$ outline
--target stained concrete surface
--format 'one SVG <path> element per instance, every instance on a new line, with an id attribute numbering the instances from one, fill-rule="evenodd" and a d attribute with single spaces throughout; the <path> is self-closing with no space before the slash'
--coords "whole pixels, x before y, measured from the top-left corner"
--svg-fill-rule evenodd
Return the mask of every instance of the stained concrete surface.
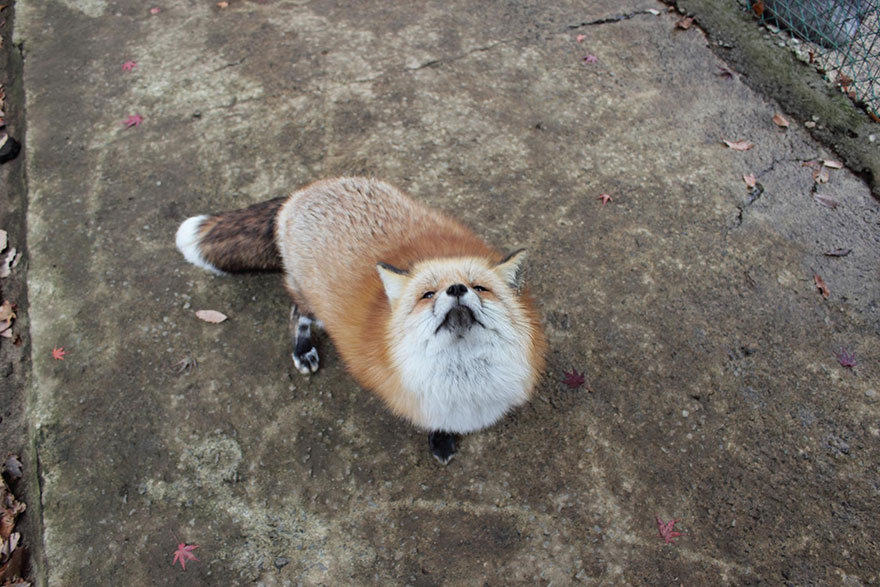
<path id="1" fill-rule="evenodd" d="M 725 78 L 701 30 L 678 30 L 663 4 L 648 1 L 363 3 L 326 1 L 196 2 L 136 2 L 49 0 L 18 5 L 15 34 L 23 49 L 27 116 L 28 274 L 32 368 L 29 395 L 39 469 L 46 564 L 38 579 L 51 585 L 632 584 L 870 584 L 878 582 L 880 327 L 880 207 L 862 180 L 843 168 L 817 187 L 803 162 L 834 157 L 796 122 L 786 131 L 770 122 L 779 106 L 736 79 Z M 423 435 L 392 417 L 345 373 L 329 341 L 321 339 L 322 369 L 309 379 L 297 374 L 289 358 L 286 299 L 278 276 L 216 277 L 185 263 L 173 246 L 174 230 L 184 217 L 274 198 L 315 179 L 353 173 L 377 176 L 459 217 L 501 248 L 529 247 L 528 283 L 538 298 L 552 349 L 537 399 L 496 426 L 463 439 L 461 453 L 445 468 L 430 459 Z M 170 562 L 179 541 L 201 545 L 185 572 Z M 675 518 L 683 537 L 664 545 L 655 517 Z M 210 308 L 231 316 L 219 326 L 196 320 L 194 310 Z M 572 391 L 561 382 L 570 368 L 585 372 L 588 385 Z M 856 368 L 843 368 L 832 353 L 844 349 L 856 353 Z M 756 148 L 735 153 L 721 139 L 752 141 Z M 750 195 L 741 176 L 753 172 L 762 189 Z M 145 117 L 141 127 L 125 129 L 121 121 L 135 112 Z M 179 373 L 174 363 L 189 355 L 199 366 Z M 838 201 L 835 210 L 815 202 L 814 192 Z M 814 273 L 829 285 L 827 301 L 816 289 Z M 836 247 L 853 249 L 845 258 L 822 254 Z M 55 345 L 67 349 L 64 362 L 50 358 Z"/>

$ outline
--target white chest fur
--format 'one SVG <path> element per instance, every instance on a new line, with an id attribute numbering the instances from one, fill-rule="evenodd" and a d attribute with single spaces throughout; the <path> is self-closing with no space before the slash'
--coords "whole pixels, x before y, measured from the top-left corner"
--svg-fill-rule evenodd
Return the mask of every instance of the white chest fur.
<path id="1" fill-rule="evenodd" d="M 429 430 L 440 430 L 453 433 L 468 433 L 492 425 L 512 408 L 526 402 L 530 377 L 526 350 L 516 341 L 499 337 L 497 333 L 479 329 L 472 330 L 464 339 L 452 334 L 431 337 L 401 351 L 396 358 L 401 369 L 406 390 L 415 397 L 420 408 L 421 419 L 418 424 Z"/>

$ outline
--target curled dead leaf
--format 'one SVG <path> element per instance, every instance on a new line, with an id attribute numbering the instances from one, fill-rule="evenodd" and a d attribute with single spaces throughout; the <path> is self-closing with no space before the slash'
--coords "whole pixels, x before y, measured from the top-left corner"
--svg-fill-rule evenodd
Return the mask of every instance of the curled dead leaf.
<path id="1" fill-rule="evenodd" d="M 835 209 L 839 204 L 837 201 L 829 197 L 818 194 L 814 194 L 814 199 L 822 205 L 832 209 Z"/>
<path id="2" fill-rule="evenodd" d="M 752 9 L 757 16 L 762 16 L 765 9 L 764 4 L 762 0 L 758 0 L 752 4 Z"/>
<path id="3" fill-rule="evenodd" d="M 754 188 L 756 185 L 756 178 L 754 174 L 743 174 L 743 180 L 748 188 Z"/>
<path id="4" fill-rule="evenodd" d="M 824 281 L 819 275 L 814 273 L 814 281 L 817 288 L 821 294 L 824 299 L 828 299 L 830 296 L 830 292 L 827 285 Z"/>
<path id="5" fill-rule="evenodd" d="M 827 168 L 823 166 L 820 166 L 813 170 L 813 178 L 816 183 L 821 184 L 827 183 L 829 179 L 829 174 Z"/>
<path id="6" fill-rule="evenodd" d="M 829 251 L 822 253 L 826 256 L 835 257 L 842 257 L 848 255 L 853 250 L 849 249 L 840 248 Z"/>
<path id="7" fill-rule="evenodd" d="M 675 23 L 675 28 L 686 30 L 690 28 L 694 21 L 694 17 L 683 17 Z"/>
<path id="8" fill-rule="evenodd" d="M 228 319 L 228 317 L 220 312 L 213 310 L 200 310 L 195 312 L 196 316 L 200 319 L 207 322 L 212 323 L 220 323 Z"/>
<path id="9" fill-rule="evenodd" d="M 753 148 L 755 145 L 748 141 L 731 141 L 724 139 L 722 139 L 725 144 L 730 148 L 737 151 L 746 151 Z"/>
<path id="10" fill-rule="evenodd" d="M 10 248 L 7 254 L 0 263 L 0 278 L 4 278 L 9 276 L 11 272 L 11 267 L 15 265 L 16 258 L 17 252 L 14 247 Z"/>
<path id="11" fill-rule="evenodd" d="M 8 240 L 8 236 L 6 231 L 1 229 L 0 230 L 0 252 L 1 252 L 6 248 Z"/>
<path id="12" fill-rule="evenodd" d="M 834 160 L 823 160 L 823 162 L 822 162 L 824 166 L 833 169 L 840 169 L 844 166 L 843 165 L 842 163 Z"/>
<path id="13" fill-rule="evenodd" d="M 782 114 L 778 113 L 773 116 L 772 121 L 778 126 L 782 128 L 789 128 L 790 124 L 788 120 L 782 115 Z"/>

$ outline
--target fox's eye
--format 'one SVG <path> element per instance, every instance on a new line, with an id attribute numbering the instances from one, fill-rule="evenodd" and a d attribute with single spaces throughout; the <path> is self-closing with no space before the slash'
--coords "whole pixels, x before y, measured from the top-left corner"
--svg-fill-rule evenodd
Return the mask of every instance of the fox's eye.
<path id="1" fill-rule="evenodd" d="M 421 299 L 430 299 L 434 297 L 435 293 L 434 291 L 426 291 L 421 297 Z"/>
<path id="2" fill-rule="evenodd" d="M 474 285 L 473 288 L 475 291 L 480 292 L 487 292 L 490 291 L 486 288 L 480 285 Z"/>

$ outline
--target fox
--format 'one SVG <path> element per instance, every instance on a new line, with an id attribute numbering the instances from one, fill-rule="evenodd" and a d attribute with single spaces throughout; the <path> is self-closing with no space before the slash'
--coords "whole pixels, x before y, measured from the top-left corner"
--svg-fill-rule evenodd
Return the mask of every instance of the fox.
<path id="1" fill-rule="evenodd" d="M 536 303 L 523 284 L 525 248 L 502 255 L 457 220 L 415 200 L 384 181 L 361 177 L 345 177 L 316 181 L 288 195 L 228 212 L 191 216 L 178 227 L 175 244 L 188 262 L 217 274 L 279 270 L 292 303 L 289 318 L 294 367 L 305 376 L 317 372 L 320 363 L 313 330 L 327 333 L 349 372 L 360 385 L 376 394 L 390 411 L 428 434 L 429 452 L 444 466 L 457 454 L 460 436 L 487 428 L 532 397 L 544 367 L 547 346 Z"/>

